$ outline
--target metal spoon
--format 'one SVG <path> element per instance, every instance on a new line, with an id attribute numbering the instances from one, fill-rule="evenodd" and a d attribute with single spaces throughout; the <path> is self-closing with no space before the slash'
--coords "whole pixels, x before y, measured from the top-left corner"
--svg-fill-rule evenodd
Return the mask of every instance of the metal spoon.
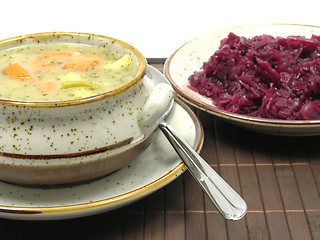
<path id="1" fill-rule="evenodd" d="M 167 116 L 172 108 L 173 102 L 172 101 L 162 119 L 159 123 L 159 127 L 164 134 L 167 138 L 190 172 L 200 185 L 204 191 L 215 205 L 219 211 L 226 219 L 233 220 L 238 220 L 242 218 L 246 214 L 247 210 L 247 206 L 245 202 L 236 191 L 231 188 L 206 162 L 168 123 L 164 121 L 165 116 Z"/>
<path id="2" fill-rule="evenodd" d="M 141 129 L 143 132 L 154 131 L 155 122 L 159 122 L 158 126 L 167 138 L 184 163 L 223 216 L 227 219 L 234 220 L 240 219 L 246 214 L 247 206 L 245 202 L 198 154 L 169 124 L 164 121 L 165 117 L 169 114 L 174 102 L 175 93 L 170 84 L 167 80 L 161 73 L 150 66 L 148 66 L 147 76 L 146 80 L 149 79 L 146 83 L 151 84 L 153 89 L 146 103 L 139 113 L 139 120 L 141 124 Z"/>

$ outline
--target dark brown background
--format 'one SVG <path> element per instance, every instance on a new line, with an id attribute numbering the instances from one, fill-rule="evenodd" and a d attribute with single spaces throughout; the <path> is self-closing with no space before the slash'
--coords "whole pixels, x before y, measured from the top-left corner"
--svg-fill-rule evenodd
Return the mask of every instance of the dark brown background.
<path id="1" fill-rule="evenodd" d="M 284 240 L 289 239 L 306 240 L 311 239 L 316 240 L 320 239 L 320 137 L 285 137 L 265 135 L 248 131 L 225 123 L 202 111 L 192 108 L 196 113 L 201 121 L 205 132 L 205 140 L 201 154 L 246 201 L 248 206 L 248 213 L 241 221 L 226 221 L 216 210 L 189 173 L 185 173 L 172 183 L 144 199 L 123 208 L 102 214 L 78 219 L 55 221 L 20 221 L 0 219 L 0 239 L 47 239 L 88 239 L 93 240 L 110 239 L 114 240 L 155 239 L 175 240 L 184 239 L 192 240 L 215 239 L 221 240 L 228 239 L 263 239 Z M 163 63 L 151 64 L 162 71 Z"/>

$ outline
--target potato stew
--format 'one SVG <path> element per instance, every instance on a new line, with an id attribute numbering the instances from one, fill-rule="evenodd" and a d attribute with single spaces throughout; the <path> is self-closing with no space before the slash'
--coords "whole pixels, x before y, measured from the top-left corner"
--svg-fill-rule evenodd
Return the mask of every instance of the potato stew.
<path id="1" fill-rule="evenodd" d="M 89 97 L 95 95 L 110 91 L 124 84 L 129 81 L 136 75 L 139 66 L 131 58 L 130 54 L 121 55 L 118 53 L 105 48 L 87 45 L 70 43 L 51 43 L 49 44 L 25 45 L 5 50 L 0 52 L 0 68 L 2 68 L 0 82 L 0 99 L 31 102 L 46 102 L 70 100 Z"/>

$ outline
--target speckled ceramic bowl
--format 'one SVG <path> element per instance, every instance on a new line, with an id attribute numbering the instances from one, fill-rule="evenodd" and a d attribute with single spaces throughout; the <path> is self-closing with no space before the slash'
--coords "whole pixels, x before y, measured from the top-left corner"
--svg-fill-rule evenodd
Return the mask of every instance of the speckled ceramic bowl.
<path id="1" fill-rule="evenodd" d="M 137 74 L 131 81 L 114 90 L 98 95 L 77 100 L 54 102 L 25 102 L 0 100 L 0 180 L 21 184 L 45 185 L 67 184 L 96 178 L 108 174 L 121 168 L 148 146 L 150 139 L 157 127 L 157 123 L 174 94 L 169 84 L 163 83 L 159 79 L 161 75 L 153 76 L 149 73 L 145 58 L 138 50 L 126 43 L 112 38 L 90 34 L 76 33 L 40 33 L 38 34 L 26 35 L 0 41 L 0 50 L 17 46 L 23 44 L 35 44 L 47 42 L 69 42 L 94 45 L 102 47 L 110 48 L 124 54 L 130 54 L 139 67 Z"/>

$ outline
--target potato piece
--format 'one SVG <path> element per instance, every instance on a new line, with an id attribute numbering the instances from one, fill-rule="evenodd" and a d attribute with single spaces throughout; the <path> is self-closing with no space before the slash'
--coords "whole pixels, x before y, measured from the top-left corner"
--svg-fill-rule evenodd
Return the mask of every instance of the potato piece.
<path id="1" fill-rule="evenodd" d="M 75 89 L 73 93 L 75 98 L 84 98 L 89 97 L 95 94 L 91 93 L 93 92 L 89 90 L 84 88 L 77 88 L 79 89 Z"/>
<path id="2" fill-rule="evenodd" d="M 130 55 L 128 54 L 125 55 L 121 57 L 121 58 L 110 64 L 105 65 L 105 68 L 108 69 L 115 70 L 115 71 L 123 69 L 127 69 L 131 66 L 132 60 Z"/>
<path id="3" fill-rule="evenodd" d="M 99 87 L 99 85 L 93 82 L 87 80 L 80 75 L 72 72 L 69 72 L 63 79 L 62 77 L 61 84 L 62 88 L 64 89 L 76 87 L 84 87 L 95 88 Z"/>

